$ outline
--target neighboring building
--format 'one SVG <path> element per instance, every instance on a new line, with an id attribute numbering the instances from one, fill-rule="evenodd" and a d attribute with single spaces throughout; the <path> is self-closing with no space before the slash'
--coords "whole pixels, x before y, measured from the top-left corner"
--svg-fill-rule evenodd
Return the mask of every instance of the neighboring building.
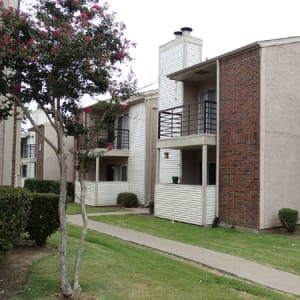
<path id="1" fill-rule="evenodd" d="M 0 185 L 19 186 L 20 184 L 19 162 L 20 160 L 20 145 L 21 123 L 22 118 L 20 112 L 14 108 L 12 117 L 0 122 Z M 4 5 L 8 7 L 11 6 L 17 8 L 19 7 L 19 1 L 15 0 L 5 0 Z M 1 96 L 0 101 L 1 103 Z"/>
<path id="2" fill-rule="evenodd" d="M 52 126 L 48 121 L 46 115 L 40 110 L 36 110 L 31 113 L 32 118 L 39 127 L 42 133 L 42 136 L 38 135 L 35 129 L 31 128 L 26 132 L 22 133 L 21 144 L 21 164 L 22 186 L 26 178 L 33 178 L 49 180 L 59 180 L 60 176 L 58 160 L 54 151 L 47 143 L 43 137 L 47 137 L 53 144 L 57 145 L 57 140 L 54 128 Z M 74 139 L 73 137 L 67 137 L 65 141 L 68 152 L 67 167 L 67 182 L 74 182 L 74 165 L 73 161 Z"/>
<path id="3" fill-rule="evenodd" d="M 222 224 L 258 229 L 268 228 L 280 225 L 278 214 L 279 208 L 288 207 L 300 210 L 300 84 L 300 37 L 295 37 L 257 42 L 202 62 L 199 58 L 201 54 L 201 40 L 189 37 L 190 28 L 182 28 L 183 32 L 176 32 L 177 38 L 160 48 L 159 126 L 159 134 L 157 145 L 159 158 L 155 200 L 155 216 L 201 225 L 211 224 L 216 216 Z M 173 176 L 178 176 L 180 184 L 170 184 Z"/>
<path id="4" fill-rule="evenodd" d="M 97 135 L 95 146 L 91 151 L 95 156 L 94 165 L 88 173 L 86 179 L 87 192 L 86 197 L 86 203 L 93 206 L 115 205 L 118 193 L 130 191 L 136 194 L 141 205 L 145 204 L 154 199 L 155 169 L 156 154 L 155 145 L 157 134 L 157 91 L 148 91 L 138 96 L 130 98 L 121 107 L 112 127 L 106 130 L 101 130 Z M 90 113 L 83 113 L 83 122 L 88 127 L 92 125 L 95 118 L 101 118 L 103 112 L 101 104 L 92 105 Z M 75 188 L 76 192 L 75 201 L 79 202 L 80 188 L 80 183 L 76 181 Z M 112 151 L 107 151 L 108 145 L 112 145 Z"/>
<path id="5" fill-rule="evenodd" d="M 20 173 L 19 169 L 20 163 L 20 156 L 21 124 L 22 120 L 21 113 L 15 109 L 13 111 L 13 115 L 6 120 L 0 122 L 0 185 L 17 186 L 21 186 L 20 177 Z"/>

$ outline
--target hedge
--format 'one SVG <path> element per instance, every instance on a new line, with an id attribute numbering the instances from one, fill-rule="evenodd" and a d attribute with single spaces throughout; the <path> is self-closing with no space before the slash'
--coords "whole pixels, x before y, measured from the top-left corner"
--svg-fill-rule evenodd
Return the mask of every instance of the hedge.
<path id="1" fill-rule="evenodd" d="M 26 179 L 24 183 L 24 188 L 25 188 L 34 193 L 48 193 L 59 194 L 60 192 L 60 183 L 59 181 L 51 180 L 42 180 L 31 178 L 30 179 Z"/>
<path id="2" fill-rule="evenodd" d="M 4 187 L 0 187 L 0 253 L 3 254 L 7 252 L 11 249 L 13 245 L 19 237 L 22 232 L 23 234 L 29 217 L 30 212 L 31 200 L 31 194 L 27 191 L 21 188 Z"/>
<path id="3" fill-rule="evenodd" d="M 288 232 L 292 232 L 291 233 L 295 231 L 298 220 L 298 211 L 294 209 L 288 208 L 281 208 L 278 213 L 279 219 L 282 225 L 282 226 L 286 228 Z"/>
<path id="4" fill-rule="evenodd" d="M 32 202 L 30 215 L 28 223 L 25 230 L 29 235 L 29 239 L 34 240 L 38 246 L 42 246 L 46 245 L 47 238 L 58 229 L 59 225 L 59 213 L 58 211 L 59 195 L 55 194 L 48 194 L 36 193 L 32 195 Z"/>
<path id="5" fill-rule="evenodd" d="M 31 178 L 25 180 L 24 187 L 34 193 L 48 193 L 59 194 L 60 192 L 60 183 L 59 181 L 51 180 L 42 180 Z M 74 183 L 72 182 L 67 182 L 67 195 L 69 199 L 69 200 L 73 201 L 74 199 Z"/>
<path id="6" fill-rule="evenodd" d="M 133 207 L 137 207 L 139 204 L 138 199 L 136 194 L 129 192 L 121 192 L 123 193 L 119 193 L 117 197 L 117 203 L 120 207 L 121 206 L 128 208 Z"/>

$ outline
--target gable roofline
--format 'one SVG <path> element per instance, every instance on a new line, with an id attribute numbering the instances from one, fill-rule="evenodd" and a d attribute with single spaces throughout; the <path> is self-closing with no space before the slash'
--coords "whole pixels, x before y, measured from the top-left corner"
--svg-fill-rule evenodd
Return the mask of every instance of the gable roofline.
<path id="1" fill-rule="evenodd" d="M 187 76 L 188 74 L 193 73 L 200 68 L 206 66 L 213 64 L 214 64 L 218 61 L 245 51 L 247 51 L 250 49 L 260 48 L 267 47 L 282 45 L 293 43 L 297 43 L 300 42 L 300 36 L 296 36 L 292 37 L 289 37 L 276 39 L 259 41 L 249 44 L 246 45 L 225 53 L 215 57 L 199 63 L 188 67 L 183 69 L 167 75 L 168 78 L 172 80 L 182 80 L 182 78 Z"/>

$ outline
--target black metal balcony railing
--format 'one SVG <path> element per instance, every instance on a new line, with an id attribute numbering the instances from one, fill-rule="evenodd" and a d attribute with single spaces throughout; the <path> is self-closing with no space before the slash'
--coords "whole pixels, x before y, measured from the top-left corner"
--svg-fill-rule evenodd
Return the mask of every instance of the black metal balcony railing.
<path id="1" fill-rule="evenodd" d="M 24 158 L 36 158 L 36 145 L 34 144 L 26 144 L 28 145 L 23 145 L 21 151 L 21 157 Z"/>
<path id="2" fill-rule="evenodd" d="M 166 137 L 170 138 L 173 137 L 185 136 L 195 134 L 216 134 L 216 102 L 212 101 L 202 101 L 202 102 L 191 104 L 174 107 L 169 109 L 163 110 L 159 112 L 159 120 L 158 135 L 159 139 Z"/>
<path id="3" fill-rule="evenodd" d="M 127 129 L 109 129 L 107 130 L 103 130 L 98 133 L 97 138 L 97 147 L 100 148 L 106 148 L 110 146 L 111 144 L 113 149 L 129 149 L 129 130 Z"/>

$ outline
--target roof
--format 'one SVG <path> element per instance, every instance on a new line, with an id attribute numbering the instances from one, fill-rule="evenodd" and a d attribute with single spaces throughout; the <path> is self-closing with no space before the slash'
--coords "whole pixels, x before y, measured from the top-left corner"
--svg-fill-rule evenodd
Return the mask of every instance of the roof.
<path id="1" fill-rule="evenodd" d="M 215 65 L 218 60 L 222 60 L 223 59 L 241 52 L 246 51 L 252 48 L 267 47 L 268 47 L 287 44 L 300 42 L 300 36 L 296 36 L 294 37 L 290 37 L 268 40 L 258 41 L 244 46 L 225 53 L 215 57 L 199 63 L 167 75 L 168 78 L 174 80 L 183 80 L 188 75 L 193 73 L 197 70 L 201 68 L 205 69 L 212 65 Z"/>
<path id="2" fill-rule="evenodd" d="M 146 100 L 148 101 L 157 99 L 158 95 L 158 90 L 148 90 L 150 91 L 146 91 L 131 97 L 123 102 L 122 103 L 122 104 L 126 104 L 130 106 L 133 105 L 143 102 Z M 99 106 L 99 103 L 105 103 L 105 102 L 109 103 L 110 99 L 105 99 L 107 100 L 103 100 L 97 101 L 97 103 L 87 106 L 90 107 L 97 107 L 98 104 Z"/>

